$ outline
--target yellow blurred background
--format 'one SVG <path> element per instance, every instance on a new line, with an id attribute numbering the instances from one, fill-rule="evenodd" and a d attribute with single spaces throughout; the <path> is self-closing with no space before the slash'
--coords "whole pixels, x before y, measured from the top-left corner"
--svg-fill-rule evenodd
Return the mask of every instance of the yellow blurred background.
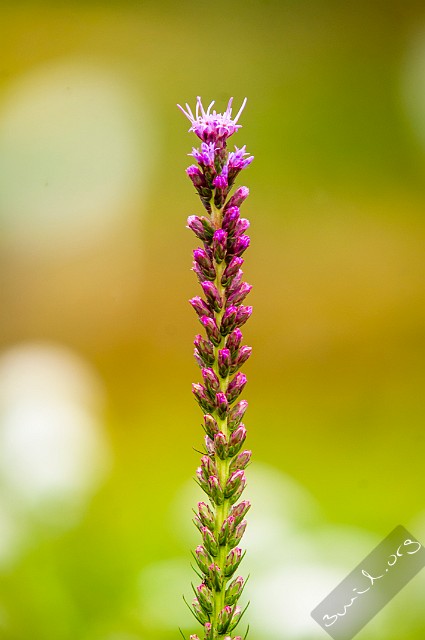
<path id="1" fill-rule="evenodd" d="M 180 596 L 191 597 L 190 547 L 197 542 L 191 510 L 200 496 L 192 479 L 202 443 L 200 413 L 191 396 L 190 383 L 200 377 L 192 357 L 192 339 L 200 329 L 186 299 L 199 293 L 190 267 L 194 238 L 185 227 L 187 215 L 202 211 L 184 170 L 196 140 L 175 103 L 215 100 L 220 111 L 234 95 L 236 108 L 248 96 L 240 132 L 230 142 L 246 146 L 256 161 L 242 176 L 251 193 L 243 212 L 251 221 L 251 244 L 245 270 L 255 311 L 244 336 L 254 350 L 247 372 L 248 433 L 255 460 L 248 470 L 247 496 L 252 498 L 242 575 L 249 573 L 251 640 L 319 640 L 328 636 L 310 617 L 310 610 L 399 523 L 425 542 L 424 458 L 425 374 L 425 6 L 419 1 L 248 0 L 231 2 L 47 1 L 2 3 L 0 10 L 0 294 L 0 637 L 5 640 L 170 640 L 197 629 Z M 420 574 L 357 636 L 359 640 L 423 640 L 425 576 Z"/>

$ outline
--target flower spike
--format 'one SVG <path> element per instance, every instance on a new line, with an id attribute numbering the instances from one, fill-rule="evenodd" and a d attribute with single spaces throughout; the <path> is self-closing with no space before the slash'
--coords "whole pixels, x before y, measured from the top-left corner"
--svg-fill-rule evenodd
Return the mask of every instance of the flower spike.
<path id="1" fill-rule="evenodd" d="M 205 452 L 196 471 L 196 481 L 208 497 L 210 504 L 199 502 L 193 520 L 203 539 L 193 554 L 202 583 L 194 589 L 195 596 L 190 610 L 203 627 L 203 638 L 195 634 L 190 636 L 191 640 L 242 640 L 232 633 L 244 612 L 238 604 L 246 582 L 241 576 L 233 577 L 244 556 L 240 545 L 247 525 L 245 517 L 251 505 L 247 500 L 239 501 L 246 486 L 245 471 L 251 459 L 251 451 L 243 448 L 248 430 L 242 422 L 248 403 L 239 399 L 246 385 L 246 376 L 240 370 L 251 355 L 251 347 L 244 345 L 241 329 L 251 316 L 252 307 L 244 304 L 252 286 L 243 281 L 243 256 L 250 246 L 249 221 L 241 216 L 240 209 L 250 193 L 243 185 L 232 192 L 234 183 L 239 173 L 247 168 L 253 160 L 245 145 L 228 150 L 226 141 L 242 127 L 238 122 L 246 103 L 246 97 L 237 113 L 233 115 L 233 97 L 229 100 L 224 113 L 217 113 L 212 101 L 206 109 L 198 96 L 194 112 L 188 104 L 179 108 L 190 122 L 190 129 L 200 140 L 200 146 L 188 154 L 195 163 L 189 166 L 186 172 L 196 191 L 204 208 L 204 215 L 189 215 L 187 225 L 203 245 L 193 251 L 193 269 L 202 290 L 202 296 L 191 297 L 190 303 L 197 315 L 205 333 L 196 335 L 194 342 L 194 356 L 202 378 L 192 385 L 192 392 L 203 414 L 203 428 L 205 432 Z"/>

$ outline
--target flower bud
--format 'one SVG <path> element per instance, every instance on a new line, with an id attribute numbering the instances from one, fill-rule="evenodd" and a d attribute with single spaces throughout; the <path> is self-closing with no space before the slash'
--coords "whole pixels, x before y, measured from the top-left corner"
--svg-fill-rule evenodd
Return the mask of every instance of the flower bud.
<path id="1" fill-rule="evenodd" d="M 226 293 L 230 294 L 238 288 L 242 282 L 243 277 L 243 273 L 242 269 L 238 269 L 238 270 L 228 286 L 228 292 Z"/>
<path id="2" fill-rule="evenodd" d="M 199 168 L 195 165 L 191 165 L 186 169 L 186 173 L 191 180 L 195 188 L 204 188 L 206 185 L 205 177 Z"/>
<path id="3" fill-rule="evenodd" d="M 203 537 L 203 542 L 206 549 L 211 556 L 218 556 L 218 545 L 213 533 L 206 527 L 203 527 L 201 532 Z"/>
<path id="4" fill-rule="evenodd" d="M 204 628 L 205 638 L 204 640 L 213 640 L 213 631 L 212 624 L 209 622 L 204 624 Z"/>
<path id="5" fill-rule="evenodd" d="M 193 353 L 195 360 L 200 368 L 204 367 L 204 363 L 202 359 L 199 354 L 198 350 L 195 348 Z"/>
<path id="6" fill-rule="evenodd" d="M 221 505 L 224 500 L 224 495 L 223 490 L 217 477 L 215 476 L 211 476 L 208 480 L 209 494 L 216 505 Z"/>
<path id="7" fill-rule="evenodd" d="M 247 431 L 244 425 L 242 423 L 237 429 L 232 432 L 229 439 L 229 451 L 228 453 L 229 457 L 233 457 L 239 452 L 246 438 Z"/>
<path id="8" fill-rule="evenodd" d="M 223 584 L 223 577 L 222 572 L 220 568 L 217 564 L 213 563 L 209 567 L 208 572 L 209 578 L 216 592 L 217 591 L 221 591 Z"/>
<path id="9" fill-rule="evenodd" d="M 214 461 L 210 456 L 206 455 L 204 455 L 201 459 L 201 466 L 204 476 L 205 480 L 208 481 L 208 478 L 216 473 L 216 466 Z"/>
<path id="10" fill-rule="evenodd" d="M 232 605 L 236 603 L 240 596 L 242 592 L 244 583 L 244 579 L 240 576 L 239 576 L 230 583 L 226 590 L 225 595 L 225 605 Z"/>
<path id="11" fill-rule="evenodd" d="M 206 480 L 205 476 L 205 472 L 201 465 L 196 470 L 196 478 L 199 484 L 204 491 L 209 494 L 210 489 L 209 488 L 208 477 Z"/>
<path id="12" fill-rule="evenodd" d="M 216 404 L 218 416 L 222 419 L 226 417 L 228 409 L 228 402 L 226 394 L 222 392 L 218 392 L 216 395 Z"/>
<path id="13" fill-rule="evenodd" d="M 196 514 L 193 520 L 193 522 L 200 532 L 202 533 L 202 529 L 204 525 L 203 524 L 200 519 Z"/>
<path id="14" fill-rule="evenodd" d="M 236 256 L 241 256 L 244 252 L 250 245 L 250 236 L 243 234 L 236 237 L 232 244 L 229 248 L 229 254 Z"/>
<path id="15" fill-rule="evenodd" d="M 212 365 L 214 362 L 214 348 L 211 342 L 205 339 L 198 333 L 195 338 L 194 343 L 196 349 L 200 357 L 206 366 Z"/>
<path id="16" fill-rule="evenodd" d="M 225 378 L 228 376 L 231 364 L 231 351 L 227 348 L 218 350 L 218 367 L 221 378 Z"/>
<path id="17" fill-rule="evenodd" d="M 224 213 L 222 223 L 222 227 L 229 235 L 233 233 L 235 229 L 237 222 L 239 218 L 239 208 L 235 206 L 227 207 Z"/>
<path id="18" fill-rule="evenodd" d="M 233 533 L 229 538 L 228 543 L 229 547 L 234 547 L 238 545 L 241 540 L 246 529 L 247 524 L 246 520 L 243 520 L 235 529 Z"/>
<path id="19" fill-rule="evenodd" d="M 230 351 L 232 355 L 236 353 L 238 350 L 243 337 L 241 332 L 240 329 L 236 329 L 233 331 L 228 336 L 226 342 L 226 346 Z"/>
<path id="20" fill-rule="evenodd" d="M 235 572 L 243 558 L 242 550 L 238 546 L 229 552 L 226 558 L 224 568 L 224 573 L 225 577 L 231 576 Z"/>
<path id="21" fill-rule="evenodd" d="M 234 290 L 228 295 L 227 300 L 228 304 L 236 305 L 241 303 L 246 297 L 250 292 L 253 286 L 245 282 L 238 287 L 238 288 Z"/>
<path id="22" fill-rule="evenodd" d="M 198 238 L 204 242 L 208 243 L 212 240 L 214 229 L 212 225 L 207 218 L 194 215 L 188 217 L 187 223 L 187 227 L 193 231 Z"/>
<path id="23" fill-rule="evenodd" d="M 240 305 L 237 309 L 237 314 L 235 324 L 238 328 L 239 327 L 243 326 L 252 314 L 252 306 L 246 306 Z"/>
<path id="24" fill-rule="evenodd" d="M 196 587 L 197 595 L 198 600 L 203 610 L 208 613 L 212 612 L 213 605 L 213 601 L 212 594 L 210 590 L 205 583 L 201 583 L 200 585 Z"/>
<path id="25" fill-rule="evenodd" d="M 221 527 L 218 537 L 218 541 L 220 545 L 225 545 L 230 535 L 232 535 L 233 531 L 235 527 L 235 518 L 230 515 L 224 521 Z"/>
<path id="26" fill-rule="evenodd" d="M 245 218 L 241 218 L 237 221 L 235 229 L 235 235 L 238 236 L 244 234 L 244 233 L 250 226 L 250 225 L 249 221 Z"/>
<path id="27" fill-rule="evenodd" d="M 236 605 L 233 610 L 233 613 L 231 621 L 229 628 L 229 631 L 232 631 L 237 625 L 242 615 L 242 610 L 240 606 Z"/>
<path id="28" fill-rule="evenodd" d="M 240 348 L 238 352 L 235 356 L 232 363 L 231 369 L 231 373 L 233 373 L 243 366 L 248 359 L 251 355 L 252 351 L 252 347 L 251 347 L 245 345 Z"/>
<path id="29" fill-rule="evenodd" d="M 221 460 L 226 460 L 228 451 L 228 446 L 226 437 L 223 432 L 218 432 L 214 437 L 215 451 Z"/>
<path id="30" fill-rule="evenodd" d="M 214 233 L 212 244 L 212 249 L 215 261 L 219 264 L 222 262 L 226 254 L 227 238 L 227 233 L 222 229 L 217 229 Z"/>
<path id="31" fill-rule="evenodd" d="M 240 394 L 243 390 L 246 384 L 247 379 L 244 373 L 238 372 L 229 384 L 226 392 L 226 396 L 229 403 L 230 404 L 235 401 Z"/>
<path id="32" fill-rule="evenodd" d="M 202 523 L 202 525 L 207 527 L 211 530 L 214 530 L 215 522 L 215 518 L 213 512 L 207 503 L 203 502 L 199 502 L 197 506 L 198 506 L 198 510 L 199 518 Z"/>
<path id="33" fill-rule="evenodd" d="M 232 618 L 233 609 L 229 606 L 225 606 L 220 612 L 218 617 L 217 624 L 217 630 L 220 635 L 226 632 L 229 626 L 230 622 Z"/>
<path id="34" fill-rule="evenodd" d="M 230 410 L 228 420 L 228 425 L 229 429 L 233 431 L 237 428 L 241 421 L 245 413 L 249 403 L 245 400 L 239 402 Z"/>
<path id="35" fill-rule="evenodd" d="M 190 636 L 190 640 L 199 640 L 199 638 L 197 634 L 191 634 Z"/>
<path id="36" fill-rule="evenodd" d="M 244 261 L 241 257 L 233 256 L 222 274 L 221 283 L 223 286 L 227 286 L 236 275 L 240 269 L 240 268 Z"/>
<path id="37" fill-rule="evenodd" d="M 200 545 L 196 547 L 194 556 L 197 563 L 200 569 L 207 575 L 209 574 L 210 557 L 203 546 Z"/>
<path id="38" fill-rule="evenodd" d="M 208 453 L 208 454 L 213 455 L 214 455 L 215 452 L 213 440 L 207 435 L 205 437 L 205 446 Z"/>
<path id="39" fill-rule="evenodd" d="M 207 394 L 204 386 L 198 383 L 192 383 L 192 392 L 201 408 L 204 412 L 211 413 L 216 408 Z"/>
<path id="40" fill-rule="evenodd" d="M 193 252 L 194 259 L 198 267 L 204 275 L 207 280 L 214 280 L 216 276 L 215 268 L 211 260 L 208 256 L 205 250 L 197 248 Z"/>
<path id="41" fill-rule="evenodd" d="M 220 382 L 216 374 L 212 368 L 202 368 L 201 372 L 203 377 L 206 388 L 209 393 L 211 397 L 215 398 L 215 394 L 220 388 Z"/>
<path id="42" fill-rule="evenodd" d="M 203 290 L 209 304 L 211 308 L 218 312 L 220 311 L 223 305 L 223 301 L 215 285 L 211 282 L 207 280 L 201 283 L 201 286 Z"/>
<path id="43" fill-rule="evenodd" d="M 199 296 L 195 296 L 189 300 L 189 302 L 199 317 L 206 316 L 213 319 L 213 311 L 205 301 Z"/>
<path id="44" fill-rule="evenodd" d="M 250 450 L 243 450 L 237 457 L 233 459 L 229 467 L 229 471 L 232 472 L 241 469 L 244 470 L 250 461 L 252 453 Z"/>
<path id="45" fill-rule="evenodd" d="M 219 430 L 217 423 L 213 416 L 210 414 L 205 414 L 204 417 L 204 427 L 205 431 L 210 438 L 214 438 L 214 436 Z"/>
<path id="46" fill-rule="evenodd" d="M 195 616 L 200 623 L 203 624 L 209 620 L 209 616 L 208 615 L 201 606 L 200 602 L 199 602 L 198 598 L 194 598 L 192 602 L 192 606 L 195 614 Z M 195 639 L 199 637 L 195 635 L 191 636 L 191 640 L 192 640 L 193 637 Z"/>
<path id="47" fill-rule="evenodd" d="M 237 505 L 233 506 L 229 515 L 234 517 L 236 525 L 240 523 L 243 519 L 247 513 L 251 506 L 251 502 L 244 500 Z"/>
<path id="48" fill-rule="evenodd" d="M 232 305 L 227 307 L 223 315 L 221 322 L 220 328 L 220 332 L 224 337 L 231 332 L 236 326 L 238 308 Z"/>
<path id="49" fill-rule="evenodd" d="M 229 200 L 225 207 L 225 211 L 231 207 L 240 207 L 241 205 L 249 195 L 249 190 L 246 186 L 241 186 L 236 190 Z"/>
<path id="50" fill-rule="evenodd" d="M 216 346 L 220 345 L 221 340 L 221 336 L 216 323 L 215 319 L 211 318 L 204 314 L 200 319 L 200 320 L 204 327 L 206 331 L 208 337 L 211 342 Z M 236 312 L 234 320 L 236 322 Z"/>
<path id="51" fill-rule="evenodd" d="M 225 498 L 230 498 L 236 491 L 241 485 L 245 485 L 246 481 L 244 471 L 239 470 L 232 473 L 229 477 L 226 483 L 224 494 Z"/>

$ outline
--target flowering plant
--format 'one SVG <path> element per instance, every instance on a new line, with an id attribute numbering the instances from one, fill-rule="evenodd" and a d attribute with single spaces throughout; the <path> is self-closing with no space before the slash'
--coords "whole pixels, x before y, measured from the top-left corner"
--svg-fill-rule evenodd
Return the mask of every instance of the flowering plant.
<path id="1" fill-rule="evenodd" d="M 193 554 L 201 583 L 193 588 L 195 596 L 190 609 L 204 629 L 204 640 L 232 640 L 231 635 L 244 613 L 238 603 L 246 583 L 241 576 L 233 577 L 245 554 L 239 546 L 247 524 L 244 518 L 251 506 L 248 500 L 239 501 L 246 485 L 245 470 L 251 458 L 251 451 L 243 449 L 247 431 L 242 421 L 248 402 L 238 399 L 248 381 L 240 369 L 251 355 L 251 348 L 243 345 L 241 328 L 252 314 L 252 307 L 242 304 L 252 287 L 242 280 L 243 254 L 249 245 L 250 239 L 246 232 L 249 226 L 248 220 L 240 216 L 240 207 L 250 192 L 243 186 L 230 193 L 236 178 L 253 160 L 244 146 L 228 152 L 227 141 L 241 126 L 237 123 L 246 103 L 245 99 L 237 115 L 232 118 L 232 98 L 223 114 L 212 111 L 213 101 L 205 111 L 199 96 L 194 115 L 187 103 L 185 109 L 178 105 L 191 124 L 189 131 L 193 131 L 201 141 L 200 148 L 193 148 L 191 154 L 197 163 L 188 167 L 187 172 L 206 210 L 206 215 L 188 217 L 188 226 L 203 244 L 193 252 L 193 270 L 198 278 L 205 298 L 196 295 L 190 301 L 207 335 L 196 335 L 194 357 L 201 370 L 203 382 L 193 384 L 192 391 L 203 413 L 203 425 L 205 432 L 205 453 L 196 472 L 196 480 L 211 502 L 199 502 L 194 521 L 203 539 Z M 189 640 L 200 640 L 195 633 Z M 241 640 L 241 636 L 234 636 L 233 640 Z"/>

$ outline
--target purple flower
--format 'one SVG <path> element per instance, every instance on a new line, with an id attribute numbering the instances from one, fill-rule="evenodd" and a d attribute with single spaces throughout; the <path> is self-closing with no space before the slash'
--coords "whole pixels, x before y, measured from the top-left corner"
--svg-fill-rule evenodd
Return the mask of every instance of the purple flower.
<path id="1" fill-rule="evenodd" d="M 254 157 L 249 155 L 246 151 L 246 144 L 243 147 L 239 149 L 235 146 L 235 152 L 230 152 L 228 158 L 228 164 L 229 168 L 237 171 L 238 172 L 243 169 L 250 165 L 254 159 Z M 245 158 L 246 155 L 250 156 L 247 158 Z"/>
<path id="2" fill-rule="evenodd" d="M 186 103 L 186 110 L 179 105 L 177 105 L 184 115 L 188 118 L 191 123 L 189 131 L 193 131 L 199 138 L 205 142 L 211 142 L 224 141 L 236 132 L 241 126 L 236 124 L 248 100 L 245 98 L 239 111 L 236 116 L 232 119 L 232 106 L 233 98 L 230 98 L 226 111 L 222 114 L 216 112 L 215 110 L 211 111 L 215 101 L 211 102 L 206 111 L 202 104 L 201 98 L 198 96 L 194 115 L 189 105 Z"/>
<path id="3" fill-rule="evenodd" d="M 235 403 L 246 385 L 246 376 L 239 370 L 251 356 L 251 348 L 243 344 L 241 328 L 252 314 L 252 307 L 243 304 L 252 287 L 243 280 L 243 254 L 249 246 L 250 239 L 246 232 L 249 227 L 249 220 L 240 216 L 240 208 L 249 194 L 248 187 L 240 187 L 230 194 L 236 175 L 251 164 L 253 157 L 248 154 L 244 146 L 228 152 L 226 140 L 240 128 L 238 120 L 247 100 L 236 115 L 232 117 L 232 98 L 223 114 L 212 111 L 213 103 L 205 110 L 199 97 L 194 115 L 189 106 L 179 107 L 192 124 L 190 128 L 201 140 L 200 148 L 193 148 L 191 154 L 196 163 L 186 170 L 207 212 L 205 216 L 189 216 L 187 225 L 204 245 L 193 251 L 193 270 L 198 279 L 205 299 L 196 295 L 190 301 L 206 333 L 205 338 L 198 334 L 194 342 L 194 355 L 202 376 L 202 383 L 193 383 L 192 391 L 202 411 L 205 448 L 195 479 L 210 500 L 212 506 L 200 501 L 193 520 L 202 537 L 202 544 L 197 546 L 193 555 L 204 579 L 196 589 L 192 607 L 195 617 L 204 627 L 204 640 L 213 640 L 221 636 L 225 640 L 232 640 L 230 635 L 242 615 L 237 603 L 244 587 L 244 580 L 240 576 L 230 582 L 244 555 L 239 546 L 246 528 L 245 516 L 250 507 L 249 501 L 238 502 L 246 486 L 245 470 L 251 460 L 251 451 L 242 449 L 246 439 L 247 429 L 241 422 L 247 407 L 245 399 Z M 242 640 L 237 635 L 233 640 Z"/>

